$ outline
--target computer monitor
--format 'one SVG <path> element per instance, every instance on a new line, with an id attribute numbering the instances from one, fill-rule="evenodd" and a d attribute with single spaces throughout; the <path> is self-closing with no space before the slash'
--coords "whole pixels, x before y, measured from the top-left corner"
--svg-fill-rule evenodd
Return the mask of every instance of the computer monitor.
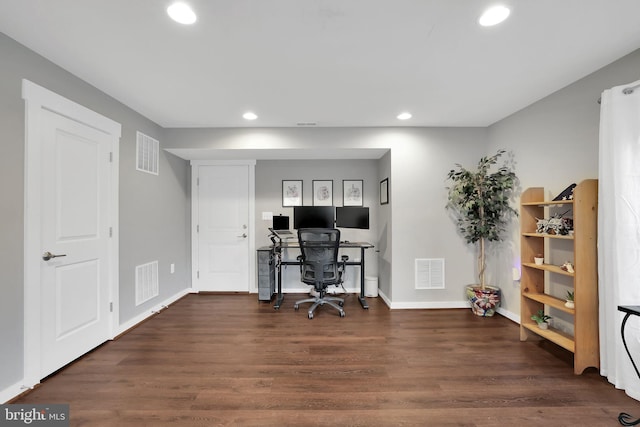
<path id="1" fill-rule="evenodd" d="M 289 230 L 290 226 L 289 225 L 289 216 L 285 216 L 279 215 L 277 216 L 273 216 L 273 229 L 276 230 Z"/>
<path id="2" fill-rule="evenodd" d="M 307 228 L 334 228 L 335 221 L 334 208 L 333 206 L 294 206 L 294 229 Z"/>
<path id="3" fill-rule="evenodd" d="M 346 207 L 336 207 L 336 227 L 342 228 L 346 228 L 369 229 L 369 207 L 360 207 L 348 206 Z"/>

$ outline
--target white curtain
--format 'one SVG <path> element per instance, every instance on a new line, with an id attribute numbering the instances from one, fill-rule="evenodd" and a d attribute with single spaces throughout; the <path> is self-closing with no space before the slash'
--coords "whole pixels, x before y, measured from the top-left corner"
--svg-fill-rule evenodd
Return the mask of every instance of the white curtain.
<path id="1" fill-rule="evenodd" d="M 640 305 L 640 81 L 604 91 L 601 98 L 599 161 L 598 259 L 599 268 L 600 340 L 601 374 L 619 389 L 623 389 L 630 396 L 640 401 L 640 381 L 623 346 L 620 329 L 624 314 L 618 310 L 618 305 Z M 632 316 L 626 324 L 625 337 L 636 365 L 640 368 L 640 317 Z M 635 88 L 631 93 L 625 94 L 631 88 Z"/>

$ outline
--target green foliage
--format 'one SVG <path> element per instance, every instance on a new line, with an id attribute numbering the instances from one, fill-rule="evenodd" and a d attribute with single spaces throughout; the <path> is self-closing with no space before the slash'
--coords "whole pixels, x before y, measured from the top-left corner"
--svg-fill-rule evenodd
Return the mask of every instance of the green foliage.
<path id="1" fill-rule="evenodd" d="M 567 291 L 566 301 L 574 301 L 574 292 L 572 291 Z"/>
<path id="2" fill-rule="evenodd" d="M 509 202 L 516 184 L 516 176 L 509 166 L 503 165 L 493 172 L 489 171 L 506 151 L 500 149 L 495 155 L 481 158 L 475 171 L 468 170 L 459 164 L 456 164 L 457 169 L 451 170 L 447 177 L 451 184 L 448 188 L 448 202 L 447 206 L 456 216 L 458 228 L 468 243 L 475 243 L 482 239 L 490 241 L 502 241 L 501 234 L 510 220 L 512 214 L 517 216 L 517 211 L 510 206 Z"/>
<path id="3" fill-rule="evenodd" d="M 473 244 L 479 241 L 480 247 L 478 259 L 480 286 L 485 290 L 485 241 L 502 241 L 501 235 L 513 215 L 517 216 L 517 212 L 509 203 L 517 182 L 517 178 L 511 167 L 504 164 L 495 171 L 491 172 L 492 166 L 496 165 L 499 159 L 506 151 L 499 150 L 495 155 L 481 158 L 475 171 L 468 170 L 456 163 L 457 169 L 451 170 L 447 176 L 449 183 L 447 208 L 453 212 L 456 218 L 458 229 L 468 243 Z"/>
<path id="4" fill-rule="evenodd" d="M 544 310 L 540 309 L 537 313 L 531 316 L 532 321 L 533 320 L 537 322 L 535 323 L 545 323 L 552 318 L 552 317 L 544 313 Z"/>

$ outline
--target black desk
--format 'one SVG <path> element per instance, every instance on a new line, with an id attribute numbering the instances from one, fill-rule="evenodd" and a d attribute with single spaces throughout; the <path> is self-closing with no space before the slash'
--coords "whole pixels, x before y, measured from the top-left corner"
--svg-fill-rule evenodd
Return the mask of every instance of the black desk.
<path id="1" fill-rule="evenodd" d="M 637 375 L 640 379 L 640 373 L 636 365 L 628 348 L 626 341 L 624 332 L 627 320 L 631 315 L 640 316 L 640 306 L 618 306 L 618 310 L 625 313 L 621 326 L 621 330 L 622 340 L 626 351 L 629 357 Z M 625 413 L 620 413 L 618 417 L 619 423 L 626 426 L 636 425 L 640 424 L 640 419 L 634 420 L 632 418 L 629 414 Z"/>
<path id="2" fill-rule="evenodd" d="M 281 265 L 299 265 L 299 261 L 295 260 L 282 260 L 282 250 L 290 248 L 299 248 L 298 240 L 291 240 L 285 240 L 278 242 L 272 246 L 276 260 L 277 280 L 277 295 L 274 307 L 276 310 L 280 308 L 284 299 L 282 291 L 282 274 Z M 361 287 L 360 294 L 358 298 L 363 309 L 368 309 L 369 307 L 365 299 L 365 250 L 374 247 L 371 243 L 365 242 L 340 242 L 339 248 L 360 248 L 360 261 L 346 261 L 346 266 L 360 266 L 360 281 Z"/>

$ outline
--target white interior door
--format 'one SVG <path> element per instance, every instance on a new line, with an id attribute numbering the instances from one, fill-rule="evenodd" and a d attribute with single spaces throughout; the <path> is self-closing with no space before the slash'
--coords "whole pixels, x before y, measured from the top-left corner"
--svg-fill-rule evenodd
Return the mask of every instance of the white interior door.
<path id="1" fill-rule="evenodd" d="M 110 141 L 108 135 L 52 112 L 45 112 L 43 123 L 44 146 L 43 179 L 43 199 L 42 238 L 43 260 L 41 266 L 43 308 L 42 325 L 42 374 L 47 375 L 107 340 L 109 336 L 108 242 L 109 236 L 108 215 L 104 215 L 108 202 L 108 186 Z"/>
<path id="2" fill-rule="evenodd" d="M 27 102 L 27 166 L 25 260 L 25 379 L 33 384 L 109 339 L 115 322 L 114 301 L 117 308 L 117 240 L 113 231 L 117 224 L 117 146 L 120 134 L 120 125 L 26 80 L 23 84 L 23 96 Z"/>
<path id="3" fill-rule="evenodd" d="M 250 255 L 250 216 L 249 208 L 250 190 L 250 165 L 202 165 L 198 167 L 197 182 L 197 197 L 198 207 L 196 227 L 197 245 L 197 266 L 195 266 L 195 288 L 199 291 L 233 291 L 248 292 L 250 288 Z"/>

